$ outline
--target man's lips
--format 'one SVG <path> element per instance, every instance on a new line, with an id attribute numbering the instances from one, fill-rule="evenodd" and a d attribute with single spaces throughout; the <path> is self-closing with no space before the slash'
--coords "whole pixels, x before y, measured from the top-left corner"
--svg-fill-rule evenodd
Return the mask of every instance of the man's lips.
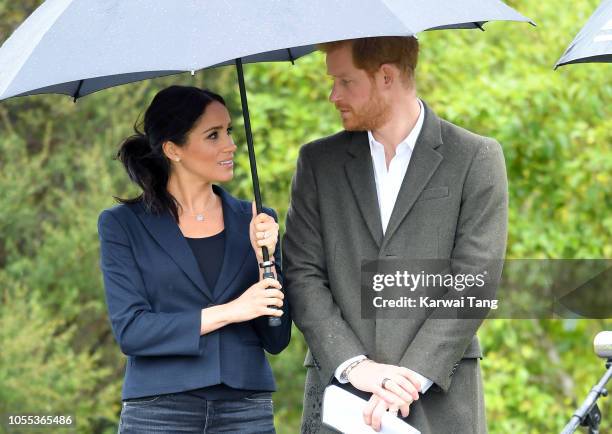
<path id="1" fill-rule="evenodd" d="M 350 113 L 351 111 L 351 109 L 350 108 L 342 107 L 336 107 L 337 110 L 342 114 Z"/>

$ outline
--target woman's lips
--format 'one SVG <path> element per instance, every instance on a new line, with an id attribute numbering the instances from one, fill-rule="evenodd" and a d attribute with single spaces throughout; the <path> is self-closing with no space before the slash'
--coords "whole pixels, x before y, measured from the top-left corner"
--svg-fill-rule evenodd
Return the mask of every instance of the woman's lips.
<path id="1" fill-rule="evenodd" d="M 233 167 L 233 160 L 226 160 L 218 162 L 218 164 L 224 167 Z"/>

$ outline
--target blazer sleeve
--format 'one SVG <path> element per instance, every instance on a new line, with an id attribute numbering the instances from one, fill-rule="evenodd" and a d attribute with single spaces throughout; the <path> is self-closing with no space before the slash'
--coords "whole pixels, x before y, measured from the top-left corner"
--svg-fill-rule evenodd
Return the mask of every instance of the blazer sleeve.
<path id="1" fill-rule="evenodd" d="M 288 346 L 291 336 L 292 321 L 288 298 L 286 296 L 283 301 L 283 314 L 281 317 L 281 325 L 276 327 L 270 327 L 268 324 L 268 317 L 266 316 L 257 318 L 251 321 L 260 339 L 265 350 L 272 354 L 278 354 Z M 277 279 L 283 286 L 284 280 L 281 261 L 281 251 L 280 232 L 279 239 L 274 254 L 275 268 Z M 263 211 L 272 216 L 277 223 L 279 218 L 273 209 L 267 208 Z"/>
<path id="2" fill-rule="evenodd" d="M 308 158 L 307 145 L 301 148 L 291 189 L 291 202 L 286 219 L 286 232 L 283 243 L 283 253 L 285 272 L 285 286 L 291 306 L 294 321 L 303 334 L 310 349 L 321 369 L 321 378 L 325 381 L 331 381 L 337 367 L 350 358 L 359 355 L 366 355 L 367 351 L 343 316 L 332 295 L 329 285 L 327 268 L 320 221 L 316 179 L 313 168 Z"/>
<path id="3" fill-rule="evenodd" d="M 476 274 L 487 269 L 488 279 L 485 292 L 479 295 L 494 296 L 501 274 L 507 236 L 507 223 L 508 201 L 506 170 L 501 146 L 495 140 L 485 139 L 475 153 L 464 183 L 461 207 L 456 230 L 455 242 L 451 255 L 450 267 L 453 274 Z M 432 380 L 444 391 L 448 391 L 455 364 L 459 362 L 484 319 L 486 312 L 482 312 L 474 318 L 449 319 L 443 308 L 433 310 L 430 316 L 423 324 L 402 357 L 399 365 L 407 367 Z M 449 296 L 456 296 L 456 291 L 450 290 Z M 464 295 L 470 296 L 468 289 Z"/>
<path id="4" fill-rule="evenodd" d="M 132 356 L 200 356 L 201 309 L 195 309 L 183 312 L 154 312 L 148 299 L 144 282 L 135 260 L 127 233 L 112 212 L 105 210 L 100 216 L 98 221 L 101 255 L 100 263 L 104 282 L 108 311 L 114 336 L 124 354 Z"/>

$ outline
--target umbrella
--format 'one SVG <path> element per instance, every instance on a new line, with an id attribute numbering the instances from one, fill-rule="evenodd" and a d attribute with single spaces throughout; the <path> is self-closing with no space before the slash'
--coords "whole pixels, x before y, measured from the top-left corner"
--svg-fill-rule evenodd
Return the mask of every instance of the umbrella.
<path id="1" fill-rule="evenodd" d="M 257 213 L 261 212 L 261 201 L 243 72 L 243 63 L 267 61 L 292 61 L 313 51 L 317 43 L 373 36 L 411 36 L 425 30 L 460 28 L 482 28 L 487 21 L 531 21 L 499 0 L 412 0 L 261 0 L 229 0 L 222 2 L 143 0 L 47 0 L 23 22 L 0 48 L 0 99 L 45 93 L 57 93 L 69 95 L 75 99 L 105 88 L 150 78 L 232 64 L 236 65 L 238 77 Z M 270 264 L 267 249 L 263 253 L 265 263 Z"/>
<path id="2" fill-rule="evenodd" d="M 557 62 L 554 68 L 564 65 L 575 63 L 612 62 L 612 0 L 604 0 L 577 35 Z"/>
<path id="3" fill-rule="evenodd" d="M 237 67 L 249 155 L 252 142 L 242 67 L 242 63 L 269 61 L 292 61 L 313 51 L 317 43 L 370 36 L 411 36 L 423 30 L 457 28 L 481 28 L 489 20 L 530 21 L 499 0 L 467 0 L 460 3 L 450 0 L 416 0 L 409 3 L 404 0 L 312 0 L 308 1 L 288 0 L 205 2 L 190 0 L 178 2 L 142 0 L 121 1 L 63 0 L 48 0 L 21 24 L 0 49 L 0 100 L 12 97 L 48 93 L 67 94 L 75 99 L 108 87 L 151 78 L 235 63 Z M 256 204 L 260 212 L 259 189 L 254 181 Z"/>

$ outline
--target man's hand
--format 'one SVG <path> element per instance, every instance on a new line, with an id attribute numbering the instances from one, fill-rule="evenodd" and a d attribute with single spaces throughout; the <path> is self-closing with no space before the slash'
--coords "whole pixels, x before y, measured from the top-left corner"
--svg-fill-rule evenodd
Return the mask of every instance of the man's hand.
<path id="1" fill-rule="evenodd" d="M 377 395 L 373 394 L 363 411 L 364 422 L 372 427 L 375 431 L 379 431 L 381 428 L 381 424 L 383 415 L 387 410 L 395 416 L 397 415 L 398 409 L 398 405 L 391 405 Z M 402 414 L 405 418 L 409 413 L 409 403 L 404 405 L 405 409 L 402 409 Z"/>
<path id="2" fill-rule="evenodd" d="M 374 394 L 364 410 L 364 422 L 378 431 L 380 427 L 380 421 L 383 413 L 388 409 L 396 413 L 399 409 L 404 417 L 408 416 L 410 403 L 419 399 L 420 383 L 413 374 L 406 368 L 393 365 L 381 364 L 368 360 L 361 363 L 351 370 L 348 376 L 350 383 L 359 390 L 369 392 Z M 382 384 L 384 379 L 387 378 L 384 389 Z"/>

